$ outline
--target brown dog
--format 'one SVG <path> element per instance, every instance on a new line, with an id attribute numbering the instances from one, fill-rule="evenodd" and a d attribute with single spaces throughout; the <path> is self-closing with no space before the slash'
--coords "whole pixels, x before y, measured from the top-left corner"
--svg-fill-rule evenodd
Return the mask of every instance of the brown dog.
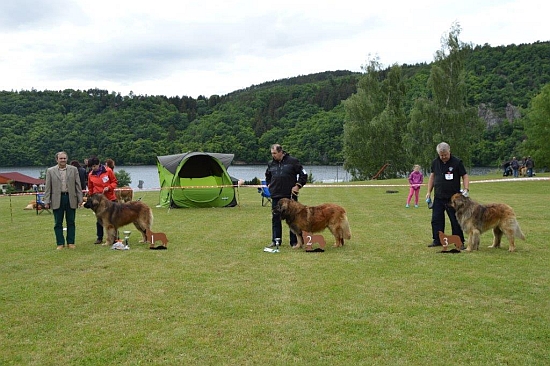
<path id="1" fill-rule="evenodd" d="M 457 219 L 463 230 L 468 235 L 466 251 L 479 250 L 480 234 L 492 228 L 494 237 L 493 243 L 489 248 L 499 248 L 501 243 L 502 236 L 505 234 L 509 241 L 509 252 L 515 251 L 515 236 L 525 241 L 525 237 L 520 228 L 513 210 L 510 206 L 500 203 L 494 203 L 482 205 L 466 197 L 459 193 L 455 193 L 451 199 L 450 206 L 455 209 Z"/>
<path id="2" fill-rule="evenodd" d="M 115 195 L 118 202 L 120 203 L 132 201 L 133 197 L 133 190 L 131 187 L 127 186 L 126 187 L 116 188 L 115 191 Z"/>
<path id="3" fill-rule="evenodd" d="M 92 209 L 96 216 L 97 220 L 101 223 L 107 234 L 107 238 L 104 245 L 113 245 L 119 228 L 126 225 L 133 223 L 137 229 L 142 233 L 142 241 L 147 241 L 146 232 L 152 226 L 153 220 L 152 210 L 144 203 L 140 201 L 133 201 L 125 203 L 120 203 L 111 201 L 102 194 L 97 193 L 90 196 L 86 201 L 83 207 Z"/>
<path id="4" fill-rule="evenodd" d="M 164 247 L 167 247 L 168 241 L 166 234 L 161 232 L 157 233 L 150 231 L 152 230 L 147 229 L 146 232 L 147 242 L 151 243 L 150 244 L 150 248 L 154 247 L 154 243 L 157 241 L 161 241 Z"/>
<path id="5" fill-rule="evenodd" d="M 299 248 L 303 246 L 302 231 L 314 233 L 322 231 L 326 228 L 330 230 L 335 239 L 334 247 L 339 247 L 344 245 L 344 239 L 351 239 L 351 231 L 345 209 L 338 205 L 330 203 L 326 203 L 318 206 L 306 206 L 296 201 L 286 198 L 281 198 L 274 210 L 280 214 L 282 219 L 285 219 L 292 232 L 297 236 L 298 242 L 295 248 Z"/>
<path id="6" fill-rule="evenodd" d="M 302 235 L 303 243 L 304 241 L 306 247 L 306 251 L 312 251 L 313 249 L 313 244 L 317 243 L 318 244 L 320 249 L 324 250 L 325 248 L 326 243 L 323 236 L 319 234 L 313 234 L 308 232 L 302 231 Z"/>
<path id="7" fill-rule="evenodd" d="M 527 167 L 524 166 L 519 168 L 519 175 L 524 177 L 527 176 Z"/>
<path id="8" fill-rule="evenodd" d="M 443 246 L 443 250 L 447 250 L 448 246 L 452 244 L 454 244 L 457 250 L 461 250 L 462 246 L 462 242 L 459 236 L 457 235 L 447 235 L 445 234 L 441 231 L 439 231 L 439 236 L 440 242 Z"/>

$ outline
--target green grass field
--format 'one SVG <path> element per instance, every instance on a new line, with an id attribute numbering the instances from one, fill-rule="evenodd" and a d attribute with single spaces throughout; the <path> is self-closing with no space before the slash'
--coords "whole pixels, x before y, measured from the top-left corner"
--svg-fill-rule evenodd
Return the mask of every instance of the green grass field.
<path id="1" fill-rule="evenodd" d="M 550 176 L 539 174 L 547 180 L 484 182 L 502 176 L 472 177 L 471 195 L 477 202 L 506 202 L 514 208 L 527 241 L 517 240 L 517 251 L 509 254 L 507 240 L 500 249 L 489 249 L 493 234 L 484 233 L 478 253 L 440 254 L 441 248 L 427 248 L 431 241 L 430 214 L 423 199 L 427 189 L 422 188 L 420 208 L 404 208 L 409 187 L 375 185 L 406 185 L 406 180 L 352 183 L 371 187 L 305 186 L 299 200 L 308 205 L 334 201 L 347 209 L 353 236 L 342 249 L 329 247 L 324 253 L 309 253 L 288 248 L 288 230 L 284 224 L 284 245 L 280 253 L 263 253 L 271 235 L 270 208 L 261 206 L 261 198 L 255 188 L 239 188 L 240 207 L 218 209 L 157 209 L 158 192 L 136 192 L 155 212 L 154 231 L 164 231 L 170 240 L 167 251 L 153 251 L 138 242 L 138 233 L 131 225 L 130 251 L 118 251 L 92 243 L 95 239 L 95 217 L 89 209 L 77 210 L 77 250 L 55 250 L 52 214 L 22 210 L 34 196 L 0 196 L 0 218 L 2 230 L 0 276 L 0 365 L 11 365 L 445 365 L 548 365 L 550 358 Z M 328 245 L 333 243 L 329 231 L 323 232 Z"/>

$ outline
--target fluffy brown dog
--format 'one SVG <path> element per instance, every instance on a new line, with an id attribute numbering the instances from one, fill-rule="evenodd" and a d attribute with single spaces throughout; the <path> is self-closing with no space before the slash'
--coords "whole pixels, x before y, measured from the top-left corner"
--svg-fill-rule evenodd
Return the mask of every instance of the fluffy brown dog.
<path id="1" fill-rule="evenodd" d="M 96 193 L 89 197 L 83 207 L 89 208 L 93 210 L 98 220 L 104 228 L 107 234 L 105 245 L 112 245 L 116 239 L 117 231 L 120 227 L 133 223 L 137 229 L 142 233 L 142 242 L 147 242 L 146 231 L 151 229 L 153 221 L 153 216 L 152 211 L 147 205 L 140 201 L 133 201 L 125 203 L 112 202 L 103 195 Z"/>
<path id="2" fill-rule="evenodd" d="M 455 209 L 457 219 L 465 233 L 468 235 L 466 251 L 479 250 L 480 234 L 492 228 L 494 237 L 493 243 L 489 248 L 499 248 L 503 234 L 509 239 L 509 252 L 515 251 L 515 236 L 525 241 L 525 237 L 520 228 L 513 210 L 510 206 L 500 203 L 480 204 L 466 197 L 459 193 L 452 195 L 450 206 Z"/>
<path id="3" fill-rule="evenodd" d="M 287 223 L 293 233 L 296 234 L 298 241 L 296 248 L 302 247 L 303 243 L 301 232 L 305 231 L 313 233 L 322 231 L 327 227 L 336 239 L 334 246 L 339 247 L 344 245 L 344 239 L 351 239 L 351 233 L 346 211 L 342 207 L 335 204 L 327 203 L 317 206 L 306 206 L 296 201 L 286 198 L 281 198 L 275 209 Z"/>

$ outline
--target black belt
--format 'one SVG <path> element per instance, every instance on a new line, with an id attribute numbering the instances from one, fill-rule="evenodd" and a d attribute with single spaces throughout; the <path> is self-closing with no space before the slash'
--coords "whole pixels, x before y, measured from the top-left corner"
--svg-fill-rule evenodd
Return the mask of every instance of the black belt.
<path id="1" fill-rule="evenodd" d="M 61 192 L 61 195 L 67 195 L 70 193 L 68 192 Z"/>

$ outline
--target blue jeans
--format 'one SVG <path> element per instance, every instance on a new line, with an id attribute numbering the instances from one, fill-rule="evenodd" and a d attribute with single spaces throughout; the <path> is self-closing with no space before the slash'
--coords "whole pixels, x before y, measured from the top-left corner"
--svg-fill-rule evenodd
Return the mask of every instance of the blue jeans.
<path id="1" fill-rule="evenodd" d="M 457 219 L 456 220 L 455 210 L 449 206 L 448 207 L 449 200 L 443 200 L 436 197 L 433 202 L 432 213 L 432 219 L 431 221 L 433 238 L 433 242 L 441 244 L 439 238 L 439 231 L 445 232 L 445 211 L 451 223 L 452 231 L 452 235 L 458 235 L 464 244 L 464 237 L 463 232 Z"/>
<path id="2" fill-rule="evenodd" d="M 275 212 L 274 209 L 281 198 L 272 198 L 272 243 L 278 238 L 282 241 L 282 223 L 280 214 Z M 289 234 L 290 240 L 290 245 L 292 246 L 296 245 L 298 241 L 296 236 L 291 230 Z M 293 195 L 293 199 L 297 201 L 297 197 Z"/>

